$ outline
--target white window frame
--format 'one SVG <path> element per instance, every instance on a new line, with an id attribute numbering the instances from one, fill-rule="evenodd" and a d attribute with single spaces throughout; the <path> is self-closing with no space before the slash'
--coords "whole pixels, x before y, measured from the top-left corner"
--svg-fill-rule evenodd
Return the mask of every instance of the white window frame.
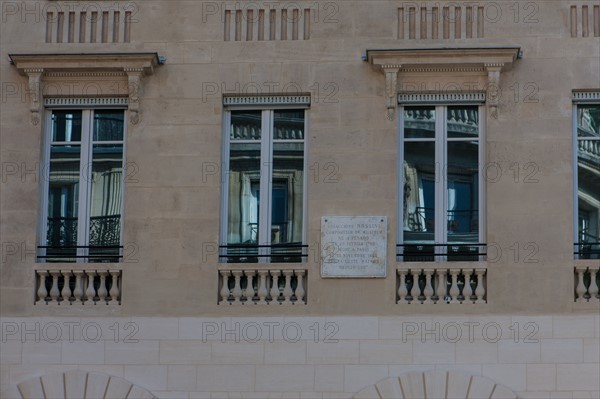
<path id="1" fill-rule="evenodd" d="M 306 101 L 307 96 L 297 96 L 298 104 L 276 104 L 269 97 L 260 102 L 261 97 L 251 97 L 257 105 L 238 105 L 250 102 L 245 99 L 237 101 L 225 101 L 225 105 L 223 117 L 223 136 L 221 194 L 220 231 L 220 246 L 228 246 L 228 228 L 229 176 L 231 117 L 231 111 L 261 111 L 261 152 L 260 189 L 259 228 L 257 240 L 258 250 L 258 263 L 271 263 L 270 248 L 263 247 L 271 244 L 271 222 L 273 174 L 273 149 L 274 111 L 300 109 L 304 110 L 304 155 L 303 166 L 304 170 L 303 177 L 302 237 L 303 245 L 307 243 L 307 230 L 308 168 L 309 163 L 308 156 L 309 107 Z M 219 263 L 226 263 L 226 256 L 219 250 Z M 259 140 L 236 140 L 235 143 L 252 143 L 256 144 Z M 277 140 L 277 143 L 284 143 L 288 140 Z M 302 262 L 306 262 L 306 256 L 302 256 Z M 298 140 L 289 140 L 289 142 L 298 142 Z"/>
<path id="2" fill-rule="evenodd" d="M 123 135 L 123 141 L 102 141 L 101 144 L 119 144 L 123 145 L 122 176 L 122 185 L 120 229 L 120 246 L 123 246 L 124 232 L 124 217 L 125 195 L 127 139 L 128 116 L 127 112 L 126 99 L 66 99 L 68 100 L 47 98 L 45 102 L 42 148 L 40 160 L 42 168 L 38 215 L 38 246 L 46 247 L 47 243 L 47 228 L 50 174 L 50 154 L 52 143 L 64 143 L 52 141 L 52 115 L 54 111 L 82 111 L 80 151 L 80 166 L 78 204 L 77 247 L 84 247 L 89 245 L 89 234 L 91 203 L 91 180 L 85 175 L 90 173 L 93 157 L 93 119 L 95 110 L 112 109 L 124 110 Z M 77 248 L 75 260 L 68 263 L 89 263 L 89 248 Z M 46 264 L 46 248 L 39 248 L 37 262 Z M 123 262 L 123 247 L 118 251 L 119 263 Z M 64 259 L 74 259 L 66 257 Z"/>
<path id="3" fill-rule="evenodd" d="M 447 115 L 448 107 L 459 106 L 478 106 L 479 118 L 478 156 L 479 168 L 478 184 L 479 228 L 479 240 L 477 244 L 486 244 L 486 180 L 484 175 L 485 171 L 485 145 L 486 107 L 481 102 L 459 101 L 438 102 L 434 103 L 428 102 L 410 101 L 400 105 L 397 110 L 398 130 L 398 161 L 397 168 L 398 222 L 397 229 L 398 245 L 404 245 L 404 172 L 404 142 L 421 142 L 426 141 L 435 142 L 435 222 L 434 245 L 454 245 L 447 242 L 447 206 L 448 202 L 447 183 L 447 142 L 452 141 L 465 141 L 465 138 L 447 138 Z M 404 109 L 410 107 L 419 107 L 434 106 L 436 118 L 435 125 L 435 138 L 431 139 L 404 139 Z M 434 246 L 435 262 L 447 262 L 449 257 L 440 255 L 447 252 L 444 246 Z M 478 252 L 483 253 L 485 248 L 478 246 Z M 479 260 L 485 259 L 485 255 L 479 255 Z M 403 262 L 403 257 L 399 256 L 396 260 Z"/>
<path id="4" fill-rule="evenodd" d="M 600 91 L 574 91 L 572 98 L 573 102 L 572 109 L 572 143 L 573 175 L 573 244 L 574 252 L 579 251 L 579 247 L 575 245 L 579 242 L 579 200 L 578 159 L 578 148 L 579 150 L 578 142 L 581 140 L 591 140 L 578 137 L 578 107 L 584 105 L 600 106 Z M 574 259 L 580 259 L 578 254 L 573 253 Z"/>

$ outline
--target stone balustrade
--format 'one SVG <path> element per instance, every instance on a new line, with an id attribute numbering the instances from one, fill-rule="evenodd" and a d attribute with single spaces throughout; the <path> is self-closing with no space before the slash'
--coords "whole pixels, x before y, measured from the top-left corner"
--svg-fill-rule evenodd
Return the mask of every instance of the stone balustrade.
<path id="1" fill-rule="evenodd" d="M 289 304 L 306 304 L 306 283 L 307 271 L 294 269 L 277 270 L 265 269 L 261 270 L 219 270 L 220 289 L 219 300 L 219 305 L 252 305 L 267 304 L 272 305 Z"/>
<path id="2" fill-rule="evenodd" d="M 53 269 L 51 270 L 36 270 L 36 304 L 58 305 L 62 306 L 77 305 L 121 305 L 121 288 L 122 270 L 71 270 Z"/>
<path id="3" fill-rule="evenodd" d="M 579 303 L 584 303 L 589 302 L 598 303 L 600 300 L 599 288 L 600 272 L 600 265 L 591 265 L 589 266 L 575 266 L 575 301 Z"/>
<path id="4" fill-rule="evenodd" d="M 486 291 L 486 283 L 487 267 L 465 267 L 449 266 L 445 264 L 439 267 L 423 268 L 417 267 L 413 268 L 404 266 L 397 269 L 397 304 L 404 304 L 417 303 L 424 304 L 479 304 L 487 302 Z M 466 280 L 470 282 L 465 284 Z"/>

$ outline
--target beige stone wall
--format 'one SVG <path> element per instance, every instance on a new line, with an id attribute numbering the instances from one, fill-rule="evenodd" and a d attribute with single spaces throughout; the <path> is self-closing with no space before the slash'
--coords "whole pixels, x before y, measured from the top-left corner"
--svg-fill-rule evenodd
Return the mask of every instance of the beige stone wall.
<path id="1" fill-rule="evenodd" d="M 224 41 L 222 11 L 235 8 L 236 2 L 137 1 L 130 43 L 46 43 L 46 14 L 51 5 L 65 8 L 68 2 L 3 2 L 1 79 L 3 84 L 1 226 L 3 250 L 0 304 L 3 314 L 16 316 L 43 315 L 49 311 L 33 305 L 36 233 L 40 165 L 41 127 L 29 124 L 28 82 L 6 60 L 9 53 L 129 51 L 156 51 L 168 61 L 144 81 L 141 123 L 128 128 L 127 159 L 136 169 L 126 185 L 125 242 L 139 249 L 124 264 L 122 316 L 281 315 L 281 308 L 226 308 L 217 306 L 218 255 L 212 250 L 219 240 L 220 176 L 206 174 L 207 167 L 221 166 L 223 94 L 237 94 L 258 87 L 264 92 L 295 87 L 312 94 L 308 143 L 309 163 L 322 172 L 308 183 L 308 240 L 311 255 L 304 266 L 308 269 L 308 305 L 284 310 L 292 315 L 388 315 L 424 312 L 418 306 L 398 307 L 395 303 L 396 186 L 397 124 L 385 117 L 384 76 L 360 59 L 367 48 L 412 48 L 446 46 L 521 46 L 525 57 L 503 74 L 499 119 L 486 119 L 486 161 L 502 168 L 502 179 L 487 185 L 487 242 L 501 246 L 504 255 L 488 266 L 488 305 L 426 309 L 432 313 L 516 313 L 537 314 L 568 313 L 573 308 L 572 207 L 571 90 L 600 87 L 600 38 L 594 37 L 593 2 L 480 2 L 487 14 L 482 38 L 458 39 L 398 39 L 397 8 L 411 6 L 405 2 L 381 1 L 295 2 L 315 9 L 309 40 L 287 41 Z M 375 280 L 323 280 L 319 275 L 320 218 L 324 215 L 388 215 L 388 278 Z M 582 4 L 590 7 L 589 37 L 582 37 L 582 25 L 574 38 L 571 32 L 570 5 L 577 5 L 580 24 Z M 526 163 L 535 163 L 537 184 L 528 184 L 523 181 Z M 322 168 L 332 161 L 338 168 L 332 183 L 324 181 L 328 171 Z M 524 263 L 529 242 L 539 248 L 531 263 Z M 81 87 L 64 84 L 59 94 L 80 94 Z M 520 167 L 521 175 L 515 180 L 514 164 Z M 73 311 L 52 309 L 51 313 L 69 314 Z"/>
<path id="2" fill-rule="evenodd" d="M 165 398 L 278 397 L 284 392 L 291 397 L 346 398 L 388 376 L 419 370 L 450 369 L 486 376 L 526 398 L 599 398 L 599 331 L 598 304 L 574 304 L 574 262 L 572 251 L 572 89 L 600 89 L 600 45 L 592 1 L 482 1 L 472 3 L 484 11 L 483 31 L 468 39 L 466 27 L 459 40 L 450 26 L 450 37 L 444 40 L 442 24 L 438 39 L 419 39 L 418 19 L 413 40 L 408 25 L 399 33 L 398 8 L 452 6 L 457 2 L 349 1 L 293 1 L 311 12 L 310 36 L 306 40 L 235 41 L 235 13 L 237 1 L 56 2 L 48 1 L 3 1 L 0 29 L 1 145 L 0 233 L 3 248 L 0 269 L 0 311 L 2 318 L 1 397 L 16 398 L 16 383 L 53 371 L 96 370 L 120 376 Z M 498 259 L 487 263 L 487 304 L 446 306 L 396 305 L 395 255 L 397 215 L 397 122 L 387 119 L 384 75 L 360 58 L 367 49 L 520 46 L 524 57 L 502 74 L 499 119 L 486 118 L 486 161 L 503 171 L 500 180 L 487 183 L 487 242 L 503 249 Z M 143 82 L 140 123 L 127 128 L 127 161 L 132 167 L 125 189 L 125 244 L 131 249 L 123 264 L 113 266 L 123 268 L 122 307 L 35 305 L 35 256 L 42 126 L 30 124 L 28 80 L 6 61 L 13 53 L 140 52 L 157 52 L 168 60 Z M 219 242 L 223 95 L 291 91 L 311 92 L 308 139 L 308 164 L 320 172 L 308 178 L 308 262 L 282 267 L 307 268 L 307 306 L 218 306 L 218 256 L 214 249 Z M 388 217 L 388 278 L 372 280 L 321 279 L 319 258 L 320 220 L 323 215 L 384 215 Z M 58 43 L 52 29 L 47 42 L 47 12 L 88 8 L 133 13 L 129 43 Z M 64 79 L 45 86 L 45 95 L 96 95 L 95 87 Z M 447 77 L 399 77 L 399 90 L 416 86 L 436 90 L 435 81 L 447 82 Z M 233 10 L 232 40 L 224 41 L 225 10 Z M 101 84 L 103 95 L 123 94 L 125 88 Z M 525 183 L 526 164 L 534 163 L 536 183 Z M 251 2 L 264 10 L 292 4 Z M 584 38 L 583 6 L 588 6 L 588 36 Z M 454 322 L 462 327 L 462 338 L 454 342 Z M 261 338 L 253 342 L 255 325 L 261 326 Z M 467 322 L 476 322 L 470 343 Z M 57 341 L 53 322 L 62 329 Z M 69 342 L 69 325 L 73 326 L 74 340 Z M 540 250 L 529 258 L 531 245 Z M 325 166 L 335 164 L 334 176 Z M 521 172 L 515 179 L 514 164 Z"/>
<path id="3" fill-rule="evenodd" d="M 17 398 L 16 385 L 33 377 L 74 370 L 97 371 L 124 378 L 162 398 L 245 398 L 256 397 L 349 398 L 364 388 L 390 376 L 397 376 L 413 371 L 448 370 L 483 376 L 513 391 L 521 398 L 597 398 L 599 394 L 600 318 L 596 316 L 511 316 L 507 315 L 464 317 L 264 317 L 230 318 L 2 318 L 2 398 Z"/>

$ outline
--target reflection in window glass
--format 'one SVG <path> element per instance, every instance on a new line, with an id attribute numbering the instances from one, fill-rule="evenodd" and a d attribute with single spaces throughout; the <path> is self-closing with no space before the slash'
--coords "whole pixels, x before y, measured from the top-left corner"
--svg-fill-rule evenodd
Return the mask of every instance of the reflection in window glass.
<path id="1" fill-rule="evenodd" d="M 479 177 L 478 166 L 478 142 L 454 141 L 448 143 L 447 180 L 447 226 L 448 242 L 478 242 L 479 232 L 478 198 L 479 194 L 478 181 Z"/>
<path id="2" fill-rule="evenodd" d="M 404 138 L 428 138 L 432 139 L 435 138 L 435 122 L 436 116 L 435 111 L 435 107 L 406 107 L 404 110 Z"/>
<path id="3" fill-rule="evenodd" d="M 600 259 L 600 140 L 600 105 L 592 106 L 578 106 L 577 113 L 577 170 L 578 184 L 577 191 L 578 221 L 577 225 L 578 231 L 578 246 L 579 258 Z"/>
<path id="4" fill-rule="evenodd" d="M 54 111 L 52 114 L 52 142 L 77 142 L 81 141 L 82 115 L 82 111 Z"/>
<path id="5" fill-rule="evenodd" d="M 283 110 L 231 111 L 230 115 L 228 188 L 226 254 L 227 262 L 297 262 L 301 260 L 303 236 L 304 176 L 304 162 L 305 110 Z"/>
<path id="6" fill-rule="evenodd" d="M 123 141 L 123 133 L 124 115 L 123 111 L 115 110 L 102 110 L 94 112 L 94 141 Z"/>

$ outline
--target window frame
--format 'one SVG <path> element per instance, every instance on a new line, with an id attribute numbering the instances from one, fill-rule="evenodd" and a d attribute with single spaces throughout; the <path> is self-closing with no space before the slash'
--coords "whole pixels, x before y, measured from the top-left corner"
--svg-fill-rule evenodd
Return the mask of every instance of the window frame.
<path id="1" fill-rule="evenodd" d="M 80 147 L 79 181 L 77 215 L 78 224 L 77 231 L 77 247 L 75 253 L 76 257 L 57 257 L 59 263 L 93 263 L 104 262 L 101 257 L 90 258 L 89 247 L 92 181 L 89 176 L 93 160 L 93 148 L 95 143 L 122 145 L 122 189 L 120 205 L 121 212 L 120 219 L 119 255 L 107 255 L 106 258 L 118 258 L 118 262 L 107 262 L 111 263 L 122 263 L 124 252 L 123 246 L 124 234 L 124 218 L 126 187 L 127 144 L 128 122 L 128 107 L 117 102 L 103 106 L 97 103 L 93 105 L 46 106 L 44 110 L 42 146 L 40 155 L 41 175 L 41 183 L 39 193 L 38 221 L 37 225 L 38 249 L 35 263 L 54 263 L 47 258 L 47 227 L 49 196 L 51 149 L 52 145 L 60 142 L 54 142 L 52 138 L 52 116 L 55 111 L 82 111 L 81 128 L 81 141 L 78 142 Z M 112 140 L 95 142 L 93 138 L 94 128 L 93 124 L 95 112 L 104 110 L 123 110 L 123 139 L 119 141 Z M 91 99 L 89 103 L 95 103 Z M 81 184 L 84 180 L 87 184 Z M 94 258 L 100 261 L 94 262 Z"/>
<path id="2" fill-rule="evenodd" d="M 589 99 L 587 99 L 586 92 L 574 92 L 572 104 L 572 148 L 573 192 L 573 206 L 572 213 L 573 221 L 572 225 L 573 229 L 573 256 L 575 260 L 584 260 L 588 258 L 582 257 L 581 248 L 582 244 L 579 240 L 579 168 L 578 162 L 579 158 L 579 141 L 600 141 L 600 138 L 580 138 L 578 135 L 578 110 L 580 106 L 596 106 L 600 108 L 600 92 L 590 92 Z M 590 254 L 595 255 L 595 252 Z M 591 259 L 596 259 L 592 257 Z"/>
<path id="3" fill-rule="evenodd" d="M 447 208 L 448 200 L 448 179 L 447 174 L 448 164 L 447 143 L 453 141 L 457 142 L 466 141 L 465 138 L 448 138 L 448 126 L 447 122 L 448 108 L 458 106 L 477 106 L 479 118 L 478 153 L 478 202 L 479 226 L 478 243 L 479 252 L 478 261 L 484 260 L 486 256 L 481 249 L 486 241 L 486 179 L 484 175 L 485 171 L 486 147 L 486 107 L 484 103 L 464 101 L 446 101 L 437 103 L 417 102 L 403 103 L 398 105 L 397 112 L 398 155 L 397 160 L 397 207 L 398 222 L 397 227 L 397 245 L 404 245 L 404 151 L 406 142 L 435 142 L 435 202 L 434 262 L 448 262 L 446 247 L 454 245 L 470 245 L 466 243 L 454 243 L 448 242 Z M 404 138 L 404 110 L 409 107 L 435 107 L 435 138 Z M 403 254 L 397 253 L 396 261 L 405 263 Z"/>
<path id="4" fill-rule="evenodd" d="M 261 111 L 260 164 L 261 162 L 259 187 L 260 192 L 259 203 L 259 231 L 257 235 L 257 253 L 258 263 L 279 263 L 272 261 L 272 248 L 266 247 L 272 245 L 271 235 L 272 203 L 273 176 L 274 112 L 281 110 L 304 110 L 303 164 L 302 245 L 306 246 L 308 233 L 307 225 L 308 217 L 308 182 L 309 150 L 309 105 L 299 103 L 297 104 L 271 104 L 249 105 L 225 105 L 223 111 L 223 141 L 221 158 L 222 172 L 220 196 L 221 200 L 219 246 L 228 246 L 229 194 L 229 174 L 231 139 L 231 111 Z M 256 264 L 256 262 L 229 262 L 220 249 L 219 254 L 219 263 L 235 263 L 239 264 L 250 263 Z M 301 259 L 302 263 L 306 262 L 306 255 L 303 249 Z M 267 236 L 266 242 L 261 242 L 261 238 Z M 263 158 L 264 154 L 268 154 L 268 161 Z M 277 140 L 277 142 L 285 142 L 288 140 Z M 298 142 L 298 140 L 290 140 L 290 142 Z M 251 142 L 257 143 L 258 139 Z"/>

